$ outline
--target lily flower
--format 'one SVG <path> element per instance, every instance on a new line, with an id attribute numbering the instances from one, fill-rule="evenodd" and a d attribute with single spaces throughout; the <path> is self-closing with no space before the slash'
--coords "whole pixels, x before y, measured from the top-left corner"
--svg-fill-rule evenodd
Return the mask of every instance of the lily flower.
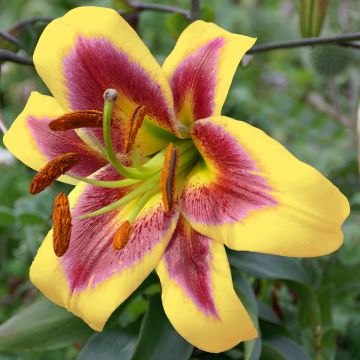
<path id="1" fill-rule="evenodd" d="M 133 29 L 114 10 L 94 7 L 79 7 L 47 25 L 38 43 L 34 55 L 36 69 L 54 97 L 32 93 L 25 108 L 4 137 L 5 146 L 20 160 L 38 172 L 29 189 L 35 195 L 56 180 L 76 185 L 68 197 L 62 193 L 55 198 L 53 209 L 53 227 L 44 240 L 31 266 L 30 279 L 49 299 L 80 317 L 94 329 L 101 332 L 110 315 L 142 282 L 155 269 L 160 279 L 164 310 L 175 329 L 190 343 L 208 352 L 220 352 L 257 336 L 256 328 L 234 290 L 225 248 L 295 257 L 307 257 L 325 255 L 338 249 L 343 240 L 341 226 L 350 211 L 347 200 L 336 187 L 315 169 L 297 159 L 281 145 L 262 131 L 248 124 L 221 115 L 221 110 L 238 63 L 256 39 L 230 33 L 211 23 L 196 20 L 184 32 L 161 68 Z"/>

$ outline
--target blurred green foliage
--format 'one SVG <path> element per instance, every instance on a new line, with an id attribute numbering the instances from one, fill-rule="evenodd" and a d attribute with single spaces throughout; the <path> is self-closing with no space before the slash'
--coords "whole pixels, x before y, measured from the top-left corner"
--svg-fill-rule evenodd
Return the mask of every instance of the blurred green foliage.
<path id="1" fill-rule="evenodd" d="M 113 359 L 145 359 L 144 348 L 149 359 L 168 359 L 157 339 L 177 349 L 178 359 L 304 359 L 360 359 L 360 284 L 357 279 L 360 271 L 360 202 L 358 154 L 360 136 L 355 134 L 360 89 L 359 50 L 319 47 L 311 49 L 301 48 L 262 53 L 254 56 L 238 69 L 223 112 L 225 115 L 244 120 L 262 129 L 282 143 L 299 158 L 315 167 L 331 179 L 348 197 L 352 206 L 352 212 L 344 227 L 345 243 L 339 251 L 332 255 L 315 259 L 297 260 L 257 254 L 241 254 L 229 253 L 236 290 L 261 332 L 261 337 L 220 355 L 210 355 L 191 347 L 172 330 L 159 304 L 158 294 L 160 290 L 155 276 L 150 276 L 141 287 L 112 316 L 103 334 L 91 334 L 75 321 L 72 327 L 73 341 L 66 337 L 69 327 L 64 326 L 64 319 L 73 316 L 59 310 L 51 310 L 51 305 L 43 306 L 53 322 L 39 330 L 40 323 L 36 320 L 19 332 L 14 318 L 0 328 L 0 359 Z M 28 194 L 28 188 L 33 172 L 12 158 L 5 150 L 0 148 L 0 324 L 15 315 L 29 314 L 29 310 L 18 311 L 32 304 L 39 296 L 28 280 L 28 267 L 50 225 L 51 203 L 55 193 L 61 190 L 70 190 L 65 185 L 57 184 L 35 198 Z M 300 38 L 298 2 L 282 0 L 219 0 L 207 1 L 203 0 L 201 14 L 204 19 L 216 22 L 228 30 L 258 37 L 258 43 Z M 8 127 L 22 110 L 31 90 L 47 91 L 32 67 L 5 63 L 1 67 L 0 100 L 0 114 Z M 144 11 L 139 15 L 138 32 L 161 64 L 188 22 L 181 15 Z M 9 30 L 20 19 L 36 16 L 55 17 L 85 2 L 72 0 L 16 0 L 11 2 L 0 0 L 0 30 Z M 336 0 L 330 2 L 322 34 L 326 35 L 360 30 L 360 3 L 355 0 L 342 1 Z M 45 22 L 37 22 L 13 31 L 30 56 Z M 163 333 L 151 334 L 151 322 L 157 318 Z M 112 6 L 111 0 L 87 1 L 86 5 Z M 175 6 L 189 8 L 189 1 L 180 0 L 170 2 Z M 32 334 L 38 338 L 33 347 L 24 344 Z M 0 47 L 15 51 L 16 47 L 2 40 Z M 55 329 L 57 336 L 51 338 L 46 332 Z M 170 5 L 165 0 L 156 2 Z M 21 352 L 27 349 L 37 352 Z M 20 317 L 20 321 L 31 321 Z"/>

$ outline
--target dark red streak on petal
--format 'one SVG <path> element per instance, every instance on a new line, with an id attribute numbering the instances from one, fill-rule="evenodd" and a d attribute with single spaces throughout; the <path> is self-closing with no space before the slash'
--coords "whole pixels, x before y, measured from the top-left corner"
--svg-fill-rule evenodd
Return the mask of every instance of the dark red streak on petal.
<path id="1" fill-rule="evenodd" d="M 189 186 L 185 188 L 181 198 L 182 209 L 189 218 L 204 224 L 221 224 L 234 222 L 245 218 L 250 211 L 267 207 L 275 206 L 277 202 L 271 195 L 271 188 L 268 184 L 266 179 L 260 175 L 255 162 L 250 156 L 229 133 L 209 120 L 202 120 L 195 123 L 193 130 L 193 135 L 197 142 L 200 153 L 207 159 L 214 163 L 216 176 L 214 181 L 207 185 L 200 185 L 195 188 Z"/>
<path id="2" fill-rule="evenodd" d="M 123 249 L 114 250 L 113 243 L 113 238 L 122 221 L 116 218 L 120 210 L 115 210 L 105 214 L 85 219 L 77 219 L 81 215 L 96 210 L 119 199 L 129 191 L 131 187 L 114 189 L 96 187 L 89 184 L 75 206 L 71 210 L 73 221 L 72 234 L 69 247 L 66 253 L 62 258 L 62 262 L 72 293 L 87 289 L 90 283 L 93 287 L 124 269 L 137 263 L 159 243 L 169 227 L 174 213 L 165 214 L 162 208 L 156 208 L 141 219 L 134 221 L 130 237 Z M 109 165 L 95 177 L 99 180 L 119 180 L 120 176 Z"/>
<path id="3" fill-rule="evenodd" d="M 80 158 L 79 163 L 71 168 L 68 173 L 71 175 L 87 176 L 95 172 L 100 168 L 104 166 L 107 162 L 99 153 L 92 149 L 80 139 L 75 130 L 69 130 L 61 133 L 51 130 L 48 125 L 54 119 L 43 118 L 39 119 L 32 116 L 29 116 L 27 120 L 29 128 L 35 141 L 44 155 L 50 160 L 66 153 L 74 153 L 79 154 Z"/>
<path id="4" fill-rule="evenodd" d="M 151 79 L 148 73 L 137 63 L 132 60 L 128 54 L 117 49 L 107 40 L 103 38 L 93 38 L 89 39 L 79 35 L 76 41 L 76 45 L 67 56 L 64 61 L 65 77 L 66 85 L 69 90 L 68 95 L 71 106 L 73 110 L 83 110 L 90 109 L 103 110 L 103 94 L 106 89 L 113 88 L 119 92 L 119 97 L 126 97 L 135 103 L 146 107 L 147 114 L 156 121 L 160 121 L 164 126 L 171 130 L 174 130 L 175 118 L 171 108 L 170 109 L 158 83 Z"/>
<path id="5" fill-rule="evenodd" d="M 173 93 L 176 113 L 179 113 L 187 100 L 187 95 L 191 93 L 193 101 L 193 120 L 209 117 L 213 115 L 214 107 L 215 88 L 217 83 L 217 66 L 219 59 L 220 51 L 226 41 L 222 38 L 217 38 L 209 42 L 187 57 L 179 64 L 171 78 L 170 83 Z"/>
<path id="6" fill-rule="evenodd" d="M 215 305 L 211 281 L 210 266 L 212 259 L 210 248 L 210 243 L 211 239 L 195 231 L 186 221 L 181 215 L 180 217 L 177 226 L 164 255 L 164 259 L 170 278 L 176 281 L 176 282 L 192 300 L 199 309 L 208 316 L 212 316 L 218 318 L 218 314 Z"/>

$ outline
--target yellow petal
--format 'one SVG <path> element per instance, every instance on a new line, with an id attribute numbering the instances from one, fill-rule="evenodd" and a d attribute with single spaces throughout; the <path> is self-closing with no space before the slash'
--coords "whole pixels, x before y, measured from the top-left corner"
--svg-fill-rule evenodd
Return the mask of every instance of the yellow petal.
<path id="1" fill-rule="evenodd" d="M 120 15 L 115 10 L 98 7 L 79 7 L 70 11 L 62 17 L 51 22 L 46 28 L 40 38 L 34 53 L 34 61 L 36 69 L 54 96 L 65 111 L 74 110 L 102 110 L 103 104 L 102 94 L 108 88 L 114 88 L 120 93 L 115 108 L 115 116 L 125 122 L 137 105 L 145 106 L 148 115 L 146 119 L 171 132 L 178 134 L 177 124 L 173 110 L 173 102 L 171 90 L 161 68 L 136 33 Z"/>
<path id="2" fill-rule="evenodd" d="M 257 335 L 256 330 L 249 316 L 234 291 L 228 261 L 223 244 L 200 234 L 191 228 L 184 218 L 180 217 L 178 224 L 175 230 L 171 241 L 157 269 L 162 288 L 162 300 L 165 312 L 177 332 L 193 345 L 205 351 L 218 353 L 230 349 L 242 341 L 253 339 Z"/>
<path id="3" fill-rule="evenodd" d="M 302 257 L 321 256 L 332 252 L 340 247 L 343 241 L 341 226 L 349 213 L 349 204 L 343 194 L 328 180 L 314 168 L 298 160 L 280 144 L 260 130 L 246 123 L 223 117 L 214 117 L 198 121 L 194 125 L 193 138 L 206 163 L 205 170 L 196 169 L 189 175 L 182 200 L 182 211 L 192 226 L 200 232 L 212 238 L 222 241 L 232 249 L 267 253 L 287 256 Z"/>
<path id="4" fill-rule="evenodd" d="M 70 130 L 65 132 L 56 132 L 51 130 L 48 126 L 49 122 L 63 114 L 63 111 L 55 99 L 49 96 L 42 95 L 33 91 L 23 111 L 14 122 L 4 137 L 4 144 L 14 156 L 27 165 L 35 170 L 39 170 L 50 160 L 65 153 L 71 152 L 78 153 L 81 158 L 80 164 L 71 169 L 71 173 L 82 176 L 88 176 L 106 164 L 104 158 L 96 151 L 84 143 L 74 130 Z M 77 181 L 67 176 L 62 176 L 58 180 L 76 185 Z"/>
<path id="5" fill-rule="evenodd" d="M 231 33 L 214 24 L 201 21 L 196 21 L 187 27 L 179 38 L 174 49 L 163 64 L 163 69 L 169 80 L 173 93 L 176 111 L 179 119 L 187 125 L 195 120 L 221 114 L 221 110 L 231 84 L 236 69 L 241 59 L 246 52 L 254 43 L 256 39 Z"/>
<path id="6" fill-rule="evenodd" d="M 31 266 L 30 273 L 30 278 L 33 284 L 51 300 L 57 304 L 66 308 L 84 320 L 93 329 L 100 331 L 113 311 L 133 292 L 157 265 L 169 241 L 176 224 L 177 216 L 176 212 L 164 213 L 160 192 L 151 197 L 137 217 L 133 225 L 129 239 L 121 248 L 115 249 L 113 243 L 114 235 L 122 224 L 126 221 L 139 200 L 137 199 L 123 207 L 105 214 L 85 219 L 79 219 L 80 215 L 106 205 L 122 197 L 129 190 L 123 189 L 104 189 L 81 183 L 74 188 L 69 197 L 72 217 L 72 231 L 69 246 L 65 254 L 61 257 L 57 257 L 54 252 L 52 240 L 52 230 L 48 233 Z M 96 179 L 109 180 L 117 179 L 111 167 L 107 167 L 97 172 Z"/>

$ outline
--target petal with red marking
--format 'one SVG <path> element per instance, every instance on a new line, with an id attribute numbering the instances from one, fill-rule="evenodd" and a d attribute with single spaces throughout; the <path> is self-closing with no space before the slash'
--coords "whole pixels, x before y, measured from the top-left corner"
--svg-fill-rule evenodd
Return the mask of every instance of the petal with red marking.
<path id="1" fill-rule="evenodd" d="M 208 352 L 220 352 L 228 350 L 240 342 L 254 338 L 256 334 L 255 328 L 246 311 L 234 291 L 228 262 L 224 247 L 220 242 L 214 241 L 194 230 L 181 215 L 179 221 L 164 255 L 157 269 L 162 287 L 162 299 L 165 311 L 174 327 L 184 338 L 197 347 Z"/>
<path id="2" fill-rule="evenodd" d="M 30 274 L 31 281 L 49 298 L 56 303 L 65 307 L 81 318 L 96 330 L 101 330 L 110 315 L 141 283 L 157 265 L 169 241 L 176 224 L 177 216 L 175 212 L 165 213 L 162 205 L 160 192 L 152 197 L 143 208 L 135 220 L 130 237 L 124 248 L 120 250 L 114 250 L 112 243 L 115 232 L 128 217 L 134 207 L 138 199 L 116 210 L 94 217 L 79 220 L 80 215 L 96 210 L 117 200 L 126 194 L 131 188 L 115 189 L 101 188 L 90 185 L 79 184 L 70 195 L 70 201 L 73 225 L 69 248 L 63 257 L 57 258 L 54 253 L 52 246 L 52 231 L 48 234 L 37 254 L 31 267 Z M 120 178 L 111 167 L 106 167 L 98 172 L 95 177 L 99 180 L 116 180 Z"/>
<path id="3" fill-rule="evenodd" d="M 52 131 L 48 126 L 50 121 L 62 115 L 63 111 L 57 102 L 54 98 L 33 92 L 30 97 L 24 110 L 16 119 L 4 137 L 4 144 L 18 159 L 33 169 L 38 170 L 44 166 L 48 161 L 62 154 L 70 152 L 79 153 L 81 161 L 68 172 L 72 175 L 87 176 L 93 173 L 106 164 L 106 160 L 99 152 L 92 148 L 83 141 L 74 130 L 63 132 Z M 77 183 L 77 181 L 63 175 L 60 180 L 71 183 Z"/>
<path id="4" fill-rule="evenodd" d="M 173 93 L 176 113 L 179 119 L 187 125 L 195 120 L 221 114 L 221 110 L 229 89 L 236 69 L 242 57 L 253 44 L 255 39 L 240 35 L 230 33 L 214 24 L 201 21 L 196 21 L 187 27 L 178 40 L 174 49 L 163 64 L 163 69 L 169 80 Z"/>
<path id="5" fill-rule="evenodd" d="M 220 240 L 233 249 L 253 251 L 289 256 L 317 256 L 326 254 L 335 250 L 341 245 L 343 238 L 341 226 L 350 211 L 347 200 L 336 187 L 315 169 L 297 159 L 281 145 L 260 130 L 245 123 L 224 117 L 213 117 L 199 121 L 194 124 L 192 134 L 195 143 L 203 159 L 187 178 L 181 200 L 182 211 L 195 229 L 212 238 Z"/>
<path id="6" fill-rule="evenodd" d="M 51 91 L 65 111 L 74 110 L 103 110 L 103 94 L 106 89 L 113 88 L 120 93 L 114 109 L 114 118 L 121 123 L 121 130 L 136 106 L 140 105 L 145 106 L 147 113 L 146 121 L 151 122 L 177 135 L 179 134 L 176 119 L 174 115 L 172 94 L 166 78 L 161 68 L 136 33 L 118 13 L 111 9 L 96 7 L 80 7 L 70 11 L 62 17 L 53 21 L 47 26 L 39 40 L 34 55 L 34 62 L 37 70 Z"/>

